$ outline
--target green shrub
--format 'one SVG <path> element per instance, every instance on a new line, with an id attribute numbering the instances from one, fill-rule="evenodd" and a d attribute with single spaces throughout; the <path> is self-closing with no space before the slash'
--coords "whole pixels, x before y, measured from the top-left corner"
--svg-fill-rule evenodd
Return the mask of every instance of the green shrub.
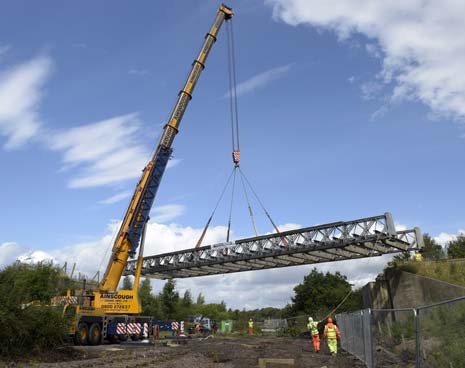
<path id="1" fill-rule="evenodd" d="M 404 271 L 416 274 L 417 272 L 418 274 L 418 269 L 419 267 L 417 263 L 409 262 L 410 263 L 398 264 L 397 267 L 398 269 Z"/>
<path id="2" fill-rule="evenodd" d="M 7 358 L 19 357 L 24 358 L 61 345 L 67 331 L 67 323 L 62 316 L 61 310 L 41 305 L 48 302 L 50 297 L 54 295 L 60 275 L 60 270 L 52 265 L 29 265 L 15 264 L 0 271 L 0 356 Z"/>

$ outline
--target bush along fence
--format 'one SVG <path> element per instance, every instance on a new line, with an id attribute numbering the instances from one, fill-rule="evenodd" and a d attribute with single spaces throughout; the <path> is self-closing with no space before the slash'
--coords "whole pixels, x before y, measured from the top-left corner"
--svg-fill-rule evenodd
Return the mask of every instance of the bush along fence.
<path id="1" fill-rule="evenodd" d="M 465 328 L 465 296 L 433 304 L 414 308 L 382 309 L 366 309 L 355 312 L 339 314 L 335 316 L 342 335 L 341 342 L 341 348 L 352 354 L 365 363 L 368 368 L 376 368 L 377 364 L 389 362 L 395 363 L 406 362 L 415 363 L 415 368 L 456 367 L 465 367 L 465 339 L 463 339 L 463 332 Z"/>

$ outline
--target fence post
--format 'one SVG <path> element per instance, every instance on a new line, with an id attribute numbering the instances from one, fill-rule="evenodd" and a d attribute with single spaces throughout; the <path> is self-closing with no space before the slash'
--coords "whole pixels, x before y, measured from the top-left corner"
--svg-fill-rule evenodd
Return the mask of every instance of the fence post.
<path id="1" fill-rule="evenodd" d="M 361 338 L 363 345 L 363 359 L 366 363 L 367 359 L 367 353 L 366 348 L 367 348 L 366 344 L 365 327 L 365 319 L 364 315 L 365 311 L 363 310 L 359 313 L 361 313 L 361 330 L 362 334 Z"/>
<path id="2" fill-rule="evenodd" d="M 416 368 L 420 368 L 420 326 L 419 309 L 416 308 L 412 311 L 414 311 L 415 327 L 415 333 L 416 353 Z"/>
<path id="3" fill-rule="evenodd" d="M 371 329 L 372 323 L 372 309 L 370 308 L 368 308 L 368 324 L 370 344 L 370 364 L 371 364 L 369 368 L 371 368 L 375 367 L 374 356 L 373 345 L 373 337 Z"/>

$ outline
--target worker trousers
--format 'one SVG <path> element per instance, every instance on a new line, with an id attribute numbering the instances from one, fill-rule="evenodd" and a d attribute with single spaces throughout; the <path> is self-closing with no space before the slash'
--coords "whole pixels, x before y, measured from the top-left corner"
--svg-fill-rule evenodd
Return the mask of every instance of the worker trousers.
<path id="1" fill-rule="evenodd" d="M 329 350 L 331 354 L 337 354 L 337 339 L 328 339 L 327 341 Z"/>
<path id="2" fill-rule="evenodd" d="M 313 335 L 312 337 L 313 351 L 317 353 L 319 352 L 320 348 L 320 338 L 318 334 L 317 335 Z"/>
<path id="3" fill-rule="evenodd" d="M 254 335 L 254 328 L 253 327 L 249 327 L 248 330 L 248 334 L 250 335 Z"/>

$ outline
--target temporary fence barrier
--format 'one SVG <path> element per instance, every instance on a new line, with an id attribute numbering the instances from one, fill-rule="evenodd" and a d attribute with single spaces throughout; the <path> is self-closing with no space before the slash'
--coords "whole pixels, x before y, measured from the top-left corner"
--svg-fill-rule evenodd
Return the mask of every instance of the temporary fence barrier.
<path id="1" fill-rule="evenodd" d="M 352 313 L 339 314 L 336 317 L 337 324 L 341 332 L 341 348 L 349 352 L 362 361 L 366 363 L 369 368 L 373 367 L 373 359 L 372 338 L 370 320 L 370 310 L 368 309 Z"/>
<path id="2" fill-rule="evenodd" d="M 414 363 L 416 368 L 426 368 L 447 367 L 452 368 L 465 367 L 465 341 L 463 337 L 463 331 L 465 324 L 465 296 L 429 305 L 413 308 L 381 309 L 367 309 L 355 312 L 336 315 L 337 324 L 341 332 L 341 348 L 352 354 L 365 363 L 368 368 L 375 368 L 379 365 L 409 363 Z"/>

